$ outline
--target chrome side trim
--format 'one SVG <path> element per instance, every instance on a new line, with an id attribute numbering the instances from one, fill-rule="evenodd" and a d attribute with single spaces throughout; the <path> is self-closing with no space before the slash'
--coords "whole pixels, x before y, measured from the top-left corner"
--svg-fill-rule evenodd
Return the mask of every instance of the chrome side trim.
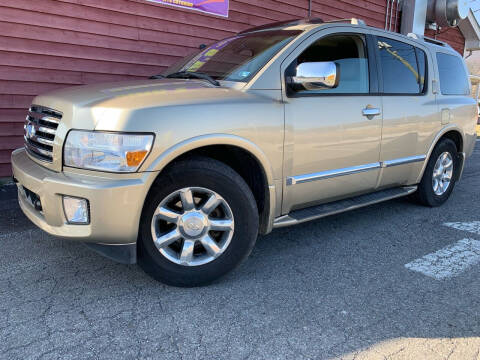
<path id="1" fill-rule="evenodd" d="M 359 173 L 376 169 L 380 168 L 380 163 L 374 163 L 356 166 L 344 168 L 325 171 L 316 173 L 300 175 L 289 177 L 287 179 L 287 185 L 294 185 L 314 181 L 326 179 L 341 176 L 349 175 Z"/>
<path id="2" fill-rule="evenodd" d="M 287 178 L 287 186 L 299 184 L 314 181 L 326 179 L 335 177 L 349 175 L 359 173 L 376 169 L 381 168 L 386 168 L 395 166 L 424 161 L 427 157 L 424 155 L 418 155 L 380 162 L 379 162 L 345 168 L 330 170 L 316 173 L 299 175 L 290 177 Z"/>
<path id="3" fill-rule="evenodd" d="M 413 156 L 407 157 L 391 160 L 389 160 L 381 162 L 381 167 L 384 168 L 401 165 L 407 164 L 411 163 L 424 161 L 426 159 L 426 155 L 416 155 L 418 156 Z"/>

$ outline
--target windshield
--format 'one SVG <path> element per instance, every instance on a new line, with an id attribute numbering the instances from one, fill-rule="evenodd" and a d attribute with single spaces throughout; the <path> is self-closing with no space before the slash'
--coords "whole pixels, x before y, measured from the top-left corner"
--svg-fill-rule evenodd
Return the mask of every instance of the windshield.
<path id="1" fill-rule="evenodd" d="M 244 34 L 225 39 L 206 48 L 194 55 L 186 58 L 168 68 L 162 75 L 166 76 L 180 72 L 195 72 L 207 74 L 212 78 L 218 80 L 224 80 L 240 82 L 245 82 L 250 80 L 270 59 L 290 42 L 295 37 L 301 32 L 295 31 L 280 30 L 278 31 L 267 31 L 248 34 Z"/>

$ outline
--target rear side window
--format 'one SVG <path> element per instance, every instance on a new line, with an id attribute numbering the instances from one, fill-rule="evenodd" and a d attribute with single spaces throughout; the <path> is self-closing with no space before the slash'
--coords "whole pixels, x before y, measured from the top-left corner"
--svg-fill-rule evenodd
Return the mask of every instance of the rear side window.
<path id="1" fill-rule="evenodd" d="M 419 72 L 419 79 L 420 92 L 422 93 L 426 92 L 427 82 L 427 74 L 426 70 L 427 68 L 427 62 L 426 55 L 424 51 L 417 48 L 415 48 L 416 52 Z"/>
<path id="2" fill-rule="evenodd" d="M 414 46 L 398 41 L 387 38 L 377 37 L 377 43 L 379 51 L 383 82 L 383 93 L 390 94 L 419 94 L 424 92 L 426 68 L 425 55 L 422 50 L 417 50 Z M 421 55 L 417 61 L 417 53 Z M 419 67 L 419 59 L 422 63 Z"/>
<path id="3" fill-rule="evenodd" d="M 439 72 L 440 82 L 440 90 L 443 95 L 469 95 L 470 91 L 467 75 L 462 61 L 459 57 L 452 55 L 441 53 L 436 54 Z"/>

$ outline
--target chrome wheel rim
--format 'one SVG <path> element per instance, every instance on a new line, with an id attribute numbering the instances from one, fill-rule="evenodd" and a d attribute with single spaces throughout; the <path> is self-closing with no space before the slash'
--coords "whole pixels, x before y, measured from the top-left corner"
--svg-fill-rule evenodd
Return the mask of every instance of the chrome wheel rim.
<path id="1" fill-rule="evenodd" d="M 206 264 L 216 259 L 228 248 L 234 233 L 234 219 L 232 211 L 227 202 L 217 193 L 209 189 L 198 187 L 189 187 L 175 191 L 162 200 L 154 212 L 151 223 L 151 231 L 154 244 L 162 255 L 174 263 L 185 266 L 196 266 Z"/>
<path id="2" fill-rule="evenodd" d="M 448 152 L 443 152 L 438 158 L 435 165 L 433 172 L 432 181 L 432 185 L 434 193 L 439 196 L 443 195 L 446 192 L 450 185 L 453 174 L 453 160 L 451 154 Z"/>

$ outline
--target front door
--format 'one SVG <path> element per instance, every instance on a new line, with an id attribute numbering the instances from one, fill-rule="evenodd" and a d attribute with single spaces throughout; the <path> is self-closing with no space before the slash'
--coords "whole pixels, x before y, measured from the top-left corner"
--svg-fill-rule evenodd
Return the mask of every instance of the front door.
<path id="1" fill-rule="evenodd" d="M 372 191 L 376 188 L 380 169 L 379 159 L 382 123 L 382 108 L 381 97 L 372 93 L 378 93 L 375 61 L 368 56 L 373 50 L 373 38 L 361 33 L 349 32 L 341 33 L 330 30 L 330 34 L 324 32 L 305 41 L 284 63 L 285 78 L 292 76 L 299 64 L 306 62 L 335 62 L 339 71 L 338 85 L 334 89 L 312 90 L 286 88 L 285 121 L 284 171 L 285 175 L 283 213 L 320 203 L 332 201 Z"/>

